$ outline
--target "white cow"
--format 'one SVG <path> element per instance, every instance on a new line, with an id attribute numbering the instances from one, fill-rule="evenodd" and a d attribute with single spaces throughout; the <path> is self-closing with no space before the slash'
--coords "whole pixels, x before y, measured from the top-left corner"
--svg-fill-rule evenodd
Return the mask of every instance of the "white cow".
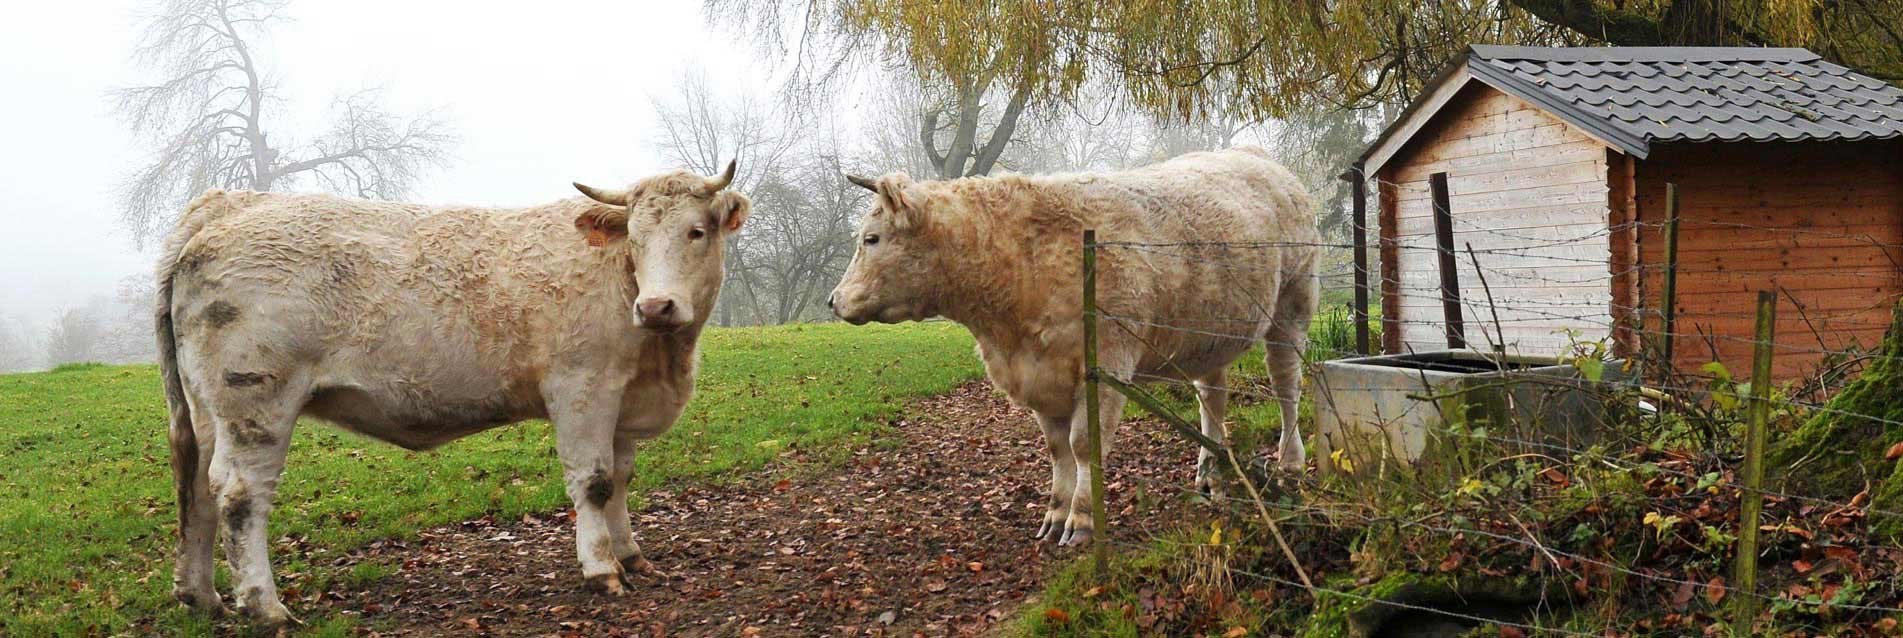
<path id="1" fill-rule="evenodd" d="M 158 271 L 157 328 L 182 529 L 174 594 L 190 607 L 217 612 L 224 608 L 213 586 L 212 542 L 222 526 L 238 609 L 263 626 L 293 620 L 278 596 L 269 564 L 267 521 L 296 419 L 303 414 L 413 450 L 428 449 L 477 432 L 537 417 L 553 421 L 566 487 L 577 511 L 576 551 L 589 588 L 620 594 L 632 571 L 652 571 L 634 541 L 626 505 L 635 442 L 669 430 L 693 392 L 698 338 L 722 282 L 723 238 L 742 227 L 750 200 L 725 188 L 734 176 L 731 164 L 714 179 L 678 171 L 650 177 L 623 191 L 575 186 L 589 197 L 518 209 L 426 206 L 305 194 L 209 191 L 190 204 L 164 248 Z"/>
<path id="2" fill-rule="evenodd" d="M 1068 544 L 1087 542 L 1092 533 L 1090 465 L 1084 419 L 1080 235 L 1094 228 L 1101 242 L 1140 242 L 1151 246 L 1108 246 L 1099 251 L 1100 367 L 1123 380 L 1177 379 L 1196 383 L 1203 433 L 1219 442 L 1225 438 L 1226 368 L 1257 342 L 1266 342 L 1267 365 L 1281 413 L 1280 461 L 1288 468 L 1305 466 L 1296 415 L 1308 322 L 1317 303 L 1316 265 L 1319 239 L 1311 200 L 1295 177 L 1256 147 L 1218 152 L 1189 154 L 1152 166 L 1114 173 L 1019 176 L 916 182 L 902 174 L 852 181 L 877 193 L 875 207 L 863 218 L 858 251 L 829 301 L 838 316 L 852 323 L 909 321 L 941 315 L 969 327 L 991 381 L 1037 416 L 1046 436 L 1053 466 L 1051 500 L 1038 536 Z M 1107 389 L 1101 393 L 1105 455 L 1123 404 L 1123 396 Z M 1198 485 L 1208 488 L 1216 459 L 1205 449 L 1198 460 Z"/>

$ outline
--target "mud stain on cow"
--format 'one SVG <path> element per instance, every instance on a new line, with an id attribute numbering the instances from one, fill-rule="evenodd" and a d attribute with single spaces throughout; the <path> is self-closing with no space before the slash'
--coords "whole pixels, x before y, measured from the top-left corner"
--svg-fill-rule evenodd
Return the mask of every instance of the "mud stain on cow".
<path id="1" fill-rule="evenodd" d="M 240 312 L 237 307 L 225 301 L 220 300 L 209 303 L 204 312 L 205 319 L 212 329 L 220 329 L 238 320 L 240 316 Z"/>
<path id="2" fill-rule="evenodd" d="M 275 443 L 275 438 L 267 428 L 252 419 L 245 419 L 233 425 L 231 433 L 235 442 L 241 446 L 267 446 Z"/>
<path id="3" fill-rule="evenodd" d="M 251 504 L 248 498 L 240 498 L 234 500 L 224 508 L 225 523 L 228 535 L 232 538 L 237 538 L 243 531 L 252 514 Z"/>
<path id="4" fill-rule="evenodd" d="M 597 470 L 586 487 L 586 498 L 593 505 L 598 508 L 604 507 L 613 495 L 613 485 L 606 475 Z"/>
<path id="5" fill-rule="evenodd" d="M 224 379 L 228 387 L 237 388 L 256 386 L 275 379 L 275 376 L 267 373 L 244 372 L 226 371 Z"/>
<path id="6" fill-rule="evenodd" d="M 204 249 L 202 246 L 181 256 L 177 264 L 176 272 L 182 274 L 193 274 L 215 258 L 211 251 Z"/>

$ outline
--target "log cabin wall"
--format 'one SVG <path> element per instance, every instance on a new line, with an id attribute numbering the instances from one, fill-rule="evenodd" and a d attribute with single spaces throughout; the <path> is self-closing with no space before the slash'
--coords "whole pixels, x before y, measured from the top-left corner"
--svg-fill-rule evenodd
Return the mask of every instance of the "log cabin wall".
<path id="1" fill-rule="evenodd" d="M 1750 369 L 1755 291 L 1769 287 L 1780 292 L 1773 377 L 1793 381 L 1814 370 L 1827 350 L 1840 350 L 1852 344 L 1874 347 L 1889 323 L 1891 309 L 1903 287 L 1903 195 L 1903 141 L 1881 140 L 1857 142 L 1748 142 L 1658 145 L 1636 168 L 1642 274 L 1639 293 L 1649 339 L 1658 331 L 1664 257 L 1665 183 L 1679 184 L 1681 217 L 1675 367 L 1693 374 L 1715 357 L 1737 376 Z"/>
<path id="2" fill-rule="evenodd" d="M 1588 340 L 1606 337 L 1613 319 L 1607 225 L 1609 220 L 1608 153 L 1602 144 L 1522 100 L 1477 83 L 1462 90 L 1378 172 L 1380 180 L 1384 347 L 1389 353 L 1446 348 L 1428 179 L 1435 172 L 1447 172 L 1467 341 L 1476 349 L 1503 342 L 1510 353 L 1555 354 L 1572 344 L 1568 329 Z M 1485 288 L 1466 246 L 1471 245 L 1485 270 Z M 1499 313 L 1498 329 L 1487 303 L 1489 289 Z"/>

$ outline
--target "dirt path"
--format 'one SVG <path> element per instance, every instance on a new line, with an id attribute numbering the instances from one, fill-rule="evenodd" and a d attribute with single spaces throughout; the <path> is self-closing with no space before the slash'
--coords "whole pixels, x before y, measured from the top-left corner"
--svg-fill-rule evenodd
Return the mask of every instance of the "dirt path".
<path id="1" fill-rule="evenodd" d="M 981 382 L 915 404 L 900 423 L 897 444 L 857 450 L 848 468 L 825 474 L 771 468 L 736 486 L 650 493 L 648 509 L 635 514 L 635 533 L 647 556 L 673 579 L 647 582 L 625 597 L 611 598 L 582 591 L 567 516 L 558 513 L 512 521 L 480 520 L 424 531 L 416 542 L 375 545 L 354 557 L 401 565 L 399 571 L 364 590 L 338 591 L 333 609 L 361 612 L 368 626 L 392 626 L 385 635 L 763 636 L 976 635 L 992 629 L 1038 590 L 1047 570 L 1072 552 L 1033 543 L 1049 475 L 1042 438 L 1028 414 L 1011 407 Z M 1128 484 L 1189 486 L 1194 451 L 1152 422 L 1124 426 L 1113 449 L 1110 497 L 1115 536 L 1133 540 L 1179 516 L 1183 498 L 1149 498 L 1132 505 Z"/>

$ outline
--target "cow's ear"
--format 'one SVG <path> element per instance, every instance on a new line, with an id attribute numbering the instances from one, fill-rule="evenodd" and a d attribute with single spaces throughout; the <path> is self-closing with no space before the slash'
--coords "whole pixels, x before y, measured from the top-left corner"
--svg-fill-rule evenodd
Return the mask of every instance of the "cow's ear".
<path id="1" fill-rule="evenodd" d="M 727 234 L 739 231 L 749 214 L 750 210 L 750 200 L 745 196 L 733 191 L 721 191 L 712 200 L 712 209 L 721 227 Z"/>
<path id="2" fill-rule="evenodd" d="M 877 196 L 881 199 L 881 207 L 894 213 L 894 222 L 901 227 L 910 227 L 921 226 L 925 222 L 922 195 L 916 187 L 916 183 L 906 174 L 902 172 L 888 174 L 879 178 L 876 187 Z"/>
<path id="3" fill-rule="evenodd" d="M 625 238 L 628 233 L 628 214 L 626 208 L 603 206 L 594 206 L 577 217 L 574 222 L 576 229 L 582 233 L 590 246 L 599 247 L 607 245 L 609 242 Z"/>

